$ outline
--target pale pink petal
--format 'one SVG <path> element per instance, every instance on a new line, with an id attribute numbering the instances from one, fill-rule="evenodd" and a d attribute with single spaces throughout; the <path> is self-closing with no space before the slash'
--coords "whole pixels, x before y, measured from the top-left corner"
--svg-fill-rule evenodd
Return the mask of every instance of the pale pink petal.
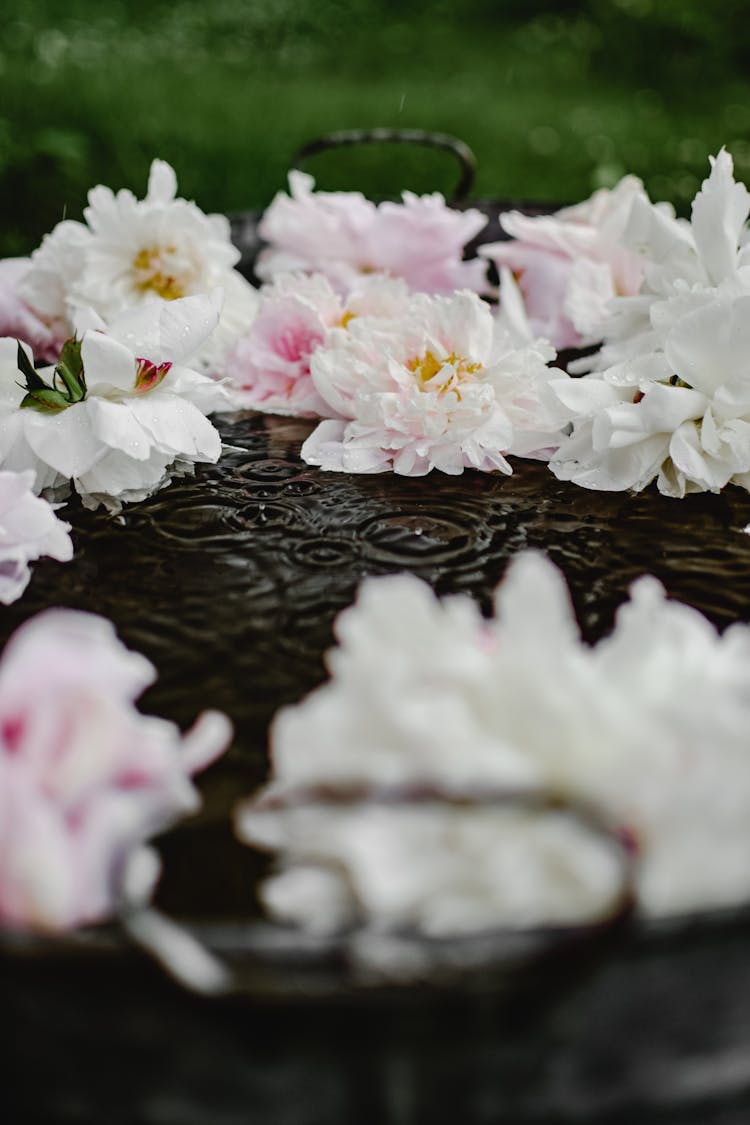
<path id="1" fill-rule="evenodd" d="M 200 805 L 200 798 L 189 777 L 224 751 L 231 736 L 231 725 L 222 714 L 207 712 L 184 740 L 174 724 L 139 714 L 132 703 L 155 674 L 148 661 L 123 647 L 109 622 L 87 614 L 56 609 L 31 620 L 10 639 L 0 661 L 0 925 L 54 932 L 101 920 L 116 911 L 127 890 L 125 882 L 131 858 L 140 852 L 145 841 Z M 145 898 L 153 883 L 141 889 Z"/>
<path id="2" fill-rule="evenodd" d="M 447 294 L 460 287 L 482 292 L 486 286 L 486 269 L 483 261 L 463 261 L 463 248 L 486 223 L 486 217 L 477 210 L 460 211 L 448 208 L 439 193 L 420 197 L 405 191 L 402 202 L 376 205 L 356 192 L 315 192 L 313 178 L 296 171 L 290 174 L 290 194 L 278 193 L 259 224 L 259 233 L 270 244 L 260 255 L 256 269 L 264 280 L 285 272 L 302 269 L 324 273 L 341 292 L 351 292 L 362 275 L 380 271 L 405 280 L 413 291 Z"/>

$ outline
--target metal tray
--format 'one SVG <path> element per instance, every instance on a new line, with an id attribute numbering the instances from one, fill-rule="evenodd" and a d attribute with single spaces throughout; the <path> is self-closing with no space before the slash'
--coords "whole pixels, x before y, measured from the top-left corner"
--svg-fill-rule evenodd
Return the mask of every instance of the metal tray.
<path id="1" fill-rule="evenodd" d="M 261 921 L 253 889 L 268 861 L 233 840 L 228 819 L 232 806 L 265 778 L 267 724 L 280 706 L 297 700 L 325 678 L 322 655 L 332 643 L 332 619 L 352 601 L 362 577 L 408 570 L 426 579 L 440 594 L 467 592 L 486 608 L 510 556 L 523 547 L 542 547 L 566 574 L 587 639 L 603 636 L 634 577 L 656 573 L 671 595 L 695 606 L 720 626 L 750 617 L 750 496 L 740 490 L 668 500 L 651 489 L 637 496 L 589 492 L 555 480 L 542 464 L 518 461 L 512 478 L 469 472 L 457 479 L 434 473 L 420 480 L 327 474 L 301 464 L 299 450 L 311 423 L 244 413 L 219 419 L 228 454 L 116 518 L 70 506 L 77 555 L 71 564 L 39 563 L 25 597 L 0 615 L 0 643 L 24 620 L 53 603 L 110 616 L 125 642 L 154 661 L 160 677 L 141 705 L 186 726 L 203 706 L 223 708 L 237 725 L 234 747 L 201 781 L 206 804 L 199 816 L 160 839 L 165 871 L 158 892 L 159 908 L 187 925 L 233 969 L 229 994 L 210 1000 L 180 991 L 112 926 L 52 940 L 7 937 L 2 944 L 6 1020 L 16 1029 L 8 1104 L 20 1106 L 18 1120 L 169 1123 L 263 1121 L 264 1125 L 393 1122 L 701 1121 L 704 1125 L 745 1121 L 750 1078 L 750 919 L 745 911 L 649 929 L 628 922 L 579 934 L 522 935 L 518 941 L 498 940 L 467 968 L 444 963 L 410 983 L 367 980 L 355 971 L 345 949 L 303 941 Z M 232 223 L 248 273 L 257 247 L 254 215 Z M 483 204 L 491 218 L 504 206 Z"/>

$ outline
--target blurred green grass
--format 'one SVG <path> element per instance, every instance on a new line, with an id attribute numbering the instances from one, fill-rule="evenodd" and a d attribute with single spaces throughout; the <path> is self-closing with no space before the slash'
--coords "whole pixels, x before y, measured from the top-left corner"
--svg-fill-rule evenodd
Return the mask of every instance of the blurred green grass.
<path id="1" fill-rule="evenodd" d="M 175 164 L 181 192 L 208 210 L 231 211 L 262 207 L 283 184 L 291 155 L 306 139 L 341 128 L 382 126 L 415 127 L 453 133 L 468 141 L 478 156 L 477 196 L 572 201 L 630 171 L 643 177 L 652 195 L 685 207 L 707 170 L 707 156 L 726 142 L 743 177 L 750 173 L 750 84 L 742 67 L 750 37 L 740 0 L 727 0 L 715 13 L 700 0 L 539 0 L 467 0 L 459 7 L 441 0 L 253 0 L 161 0 L 99 3 L 94 0 L 24 0 L 8 15 L 0 47 L 0 255 L 28 252 L 63 215 L 79 217 L 88 188 L 98 182 L 143 192 L 150 160 L 157 154 Z M 450 190 L 455 173 L 446 158 L 413 150 L 389 149 L 377 154 L 351 151 L 310 164 L 323 187 L 359 187 L 375 195 L 393 195 L 403 187 Z"/>

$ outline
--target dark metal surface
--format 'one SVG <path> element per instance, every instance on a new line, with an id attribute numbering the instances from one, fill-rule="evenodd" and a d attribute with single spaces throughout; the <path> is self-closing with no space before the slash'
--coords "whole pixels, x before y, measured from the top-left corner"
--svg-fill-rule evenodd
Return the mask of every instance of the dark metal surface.
<path id="1" fill-rule="evenodd" d="M 450 1002 L 388 996 L 378 1005 L 209 1001 L 180 992 L 146 962 L 127 960 L 117 970 L 92 958 L 85 965 L 49 958 L 41 965 L 19 964 L 3 990 L 3 1014 L 12 1039 L 4 1053 L 3 1120 L 120 1125 L 274 1125 L 500 1125 L 504 1123 L 606 1123 L 616 1125 L 744 1125 L 748 1115 L 750 975 L 747 925 L 717 935 L 713 932 L 607 946 L 517 975 L 506 993 L 475 988 Z"/>
<path id="2" fill-rule="evenodd" d="M 2 640 L 23 620 L 50 603 L 95 610 L 112 618 L 126 642 L 153 659 L 161 675 L 143 705 L 186 725 L 203 706 L 223 707 L 237 724 L 236 746 L 204 779 L 204 813 L 163 840 L 165 871 L 159 902 L 175 915 L 203 918 L 203 934 L 234 943 L 232 958 L 262 972 L 236 926 L 256 913 L 250 886 L 265 862 L 232 839 L 227 818 L 234 801 L 264 779 L 266 726 L 279 705 L 296 700 L 325 677 L 322 660 L 336 612 L 351 602 L 362 576 L 408 569 L 422 576 L 440 593 L 466 592 L 486 606 L 510 556 L 525 545 L 543 548 L 564 569 L 589 640 L 605 633 L 631 579 L 647 570 L 660 576 L 671 594 L 696 606 L 720 625 L 750 616 L 750 496 L 737 490 L 673 502 L 651 491 L 638 497 L 591 493 L 554 480 L 543 465 L 518 461 L 512 478 L 468 472 L 461 479 L 329 476 L 300 464 L 297 451 L 311 424 L 249 415 L 224 419 L 221 429 L 233 452 L 117 518 L 72 508 L 76 556 L 72 564 L 39 563 L 27 595 L 0 617 Z M 5 956 L 4 1012 L 16 1030 L 18 1096 L 51 1120 L 91 1122 L 317 1122 L 671 1121 L 736 1122 L 750 1087 L 750 927 L 743 917 L 701 929 L 660 934 L 627 931 L 491 975 L 476 973 L 451 1000 L 457 1011 L 449 1015 L 429 987 L 373 990 L 368 998 L 349 994 L 340 968 L 329 966 L 323 1008 L 297 962 L 269 967 L 277 1000 L 207 1001 L 181 995 L 131 951 L 67 956 L 64 942 L 35 956 Z"/>

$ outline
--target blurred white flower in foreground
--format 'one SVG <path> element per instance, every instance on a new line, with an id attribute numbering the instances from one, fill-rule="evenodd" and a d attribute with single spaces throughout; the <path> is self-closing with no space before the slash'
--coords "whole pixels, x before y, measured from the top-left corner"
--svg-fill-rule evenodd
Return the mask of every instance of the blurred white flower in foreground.
<path id="1" fill-rule="evenodd" d="M 294 170 L 289 175 L 290 195 L 279 191 L 259 223 L 259 233 L 270 245 L 262 251 L 255 270 L 266 281 L 281 273 L 303 270 L 322 273 L 344 294 L 357 285 L 362 275 L 377 272 L 404 279 L 412 291 L 446 295 L 461 287 L 482 292 L 486 289 L 486 263 L 480 260 L 463 261 L 464 246 L 485 226 L 488 218 L 476 209 L 461 211 L 447 207 L 440 193 L 422 196 L 404 191 L 401 203 L 384 202 L 377 205 L 358 192 L 314 192 L 314 178 Z"/>
<path id="2" fill-rule="evenodd" d="M 59 519 L 50 504 L 33 493 L 34 476 L 32 472 L 19 473 L 0 471 L 0 603 L 9 604 L 21 596 L 31 578 L 29 563 L 45 556 L 64 562 L 73 558 L 73 546 L 69 535 L 70 525 Z"/>
<path id="3" fill-rule="evenodd" d="M 455 937 L 500 927 L 531 928 L 541 925 L 571 925 L 598 920 L 616 911 L 622 902 L 627 865 L 617 842 L 565 809 L 537 810 L 502 802 L 472 806 L 470 795 L 454 803 L 438 794 L 432 797 L 379 793 L 372 802 L 360 796 L 347 806 L 324 794 L 299 807 L 245 806 L 237 818 L 242 839 L 284 856 L 284 869 L 264 884 L 261 897 L 277 920 L 298 924 L 315 933 L 331 933 L 365 922 L 379 930 L 407 930 L 434 937 Z"/>
<path id="4" fill-rule="evenodd" d="M 340 645 L 327 657 L 332 679 L 297 706 L 283 709 L 271 728 L 272 776 L 266 791 L 237 810 L 241 838 L 278 851 L 282 872 L 267 883 L 264 897 L 273 913 L 319 930 L 357 919 L 378 926 L 415 926 L 429 932 L 461 932 L 475 924 L 526 925 L 533 921 L 588 920 L 592 912 L 605 914 L 619 887 L 614 853 L 569 819 L 548 820 L 511 806 L 494 819 L 487 804 L 476 819 L 465 809 L 402 805 L 396 812 L 377 805 L 378 794 L 409 786 L 453 794 L 549 794 L 595 809 L 637 849 L 636 888 L 639 910 L 653 917 L 728 906 L 750 899 L 750 625 L 735 624 L 721 636 L 699 612 L 668 599 L 654 577 L 637 580 L 611 634 L 592 647 L 582 643 L 563 577 L 546 558 L 530 551 L 514 559 L 495 597 L 496 617 L 488 622 L 464 596 L 438 602 L 427 586 L 411 575 L 365 581 L 356 604 L 339 616 L 335 629 Z M 335 808 L 335 793 L 352 786 L 364 787 L 376 804 Z M 319 807 L 305 795 L 319 792 Z"/>
<path id="5" fill-rule="evenodd" d="M 139 200 L 126 188 L 115 193 L 100 184 L 91 190 L 83 222 L 65 220 L 59 223 L 32 255 L 29 268 L 18 284 L 18 294 L 30 309 L 47 324 L 65 324 L 64 338 L 72 333 L 77 309 L 93 308 L 106 322 L 145 302 L 170 301 L 223 288 L 226 297 L 216 332 L 203 343 L 199 358 L 202 366 L 212 371 L 219 367 L 228 348 L 252 320 L 257 302 L 256 292 L 234 268 L 241 255 L 231 242 L 229 221 L 222 215 L 206 215 L 196 204 L 178 197 L 175 171 L 162 160 L 152 161 L 146 198 Z"/>
<path id="6" fill-rule="evenodd" d="M 303 445 L 302 458 L 327 470 L 369 473 L 390 471 L 415 477 L 436 469 L 453 475 L 467 468 L 512 472 L 505 455 L 546 456 L 558 445 L 568 414 L 547 387 L 553 378 L 565 379 L 564 373 L 546 366 L 555 353 L 543 340 L 520 348 L 479 297 L 467 291 L 445 297 L 413 296 L 400 317 L 394 319 L 358 318 L 311 355 L 312 382 L 331 412 Z"/>
<path id="7" fill-rule="evenodd" d="M 173 723 L 138 713 L 133 702 L 156 677 L 149 660 L 126 649 L 117 639 L 112 625 L 100 617 L 68 610 L 49 610 L 22 626 L 9 641 L 0 660 L 0 925 L 19 929 L 59 931 L 102 920 L 117 910 L 123 895 L 146 898 L 159 869 L 155 855 L 144 856 L 144 842 L 198 808 L 201 800 L 189 777 L 225 751 L 231 736 L 230 722 L 220 713 L 206 712 L 184 737 Z"/>
<path id="8" fill-rule="evenodd" d="M 108 326 L 93 312 L 79 314 L 81 337 L 66 344 L 57 367 L 34 370 L 28 353 L 13 339 L 0 340 L 0 468 L 18 471 L 33 470 L 35 491 L 63 497 L 73 487 L 89 508 L 102 504 L 115 511 L 126 501 L 140 500 L 168 483 L 173 474 L 188 471 L 195 462 L 217 462 L 221 451 L 220 435 L 204 415 L 227 404 L 226 392 L 211 379 L 181 364 L 203 344 L 218 320 L 221 294 L 166 303 L 150 303 L 114 319 Z"/>

